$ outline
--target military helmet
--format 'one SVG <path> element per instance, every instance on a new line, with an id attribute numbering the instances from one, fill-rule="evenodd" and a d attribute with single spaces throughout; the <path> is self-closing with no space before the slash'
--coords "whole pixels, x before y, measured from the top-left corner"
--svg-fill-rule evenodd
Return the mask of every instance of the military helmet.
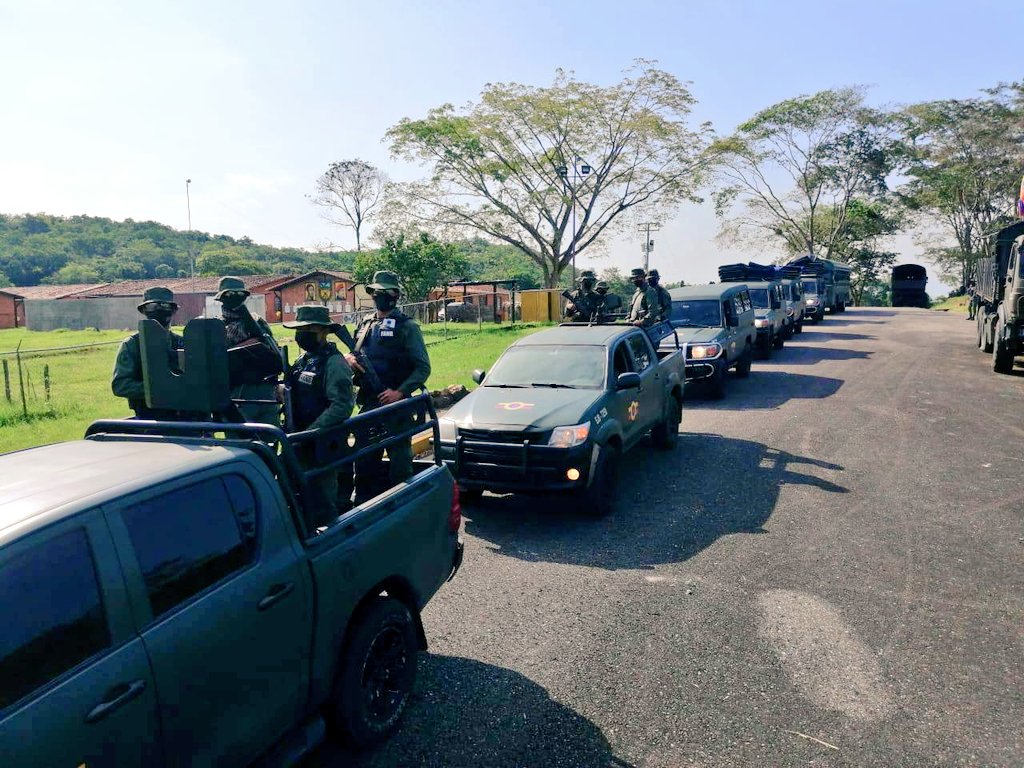
<path id="1" fill-rule="evenodd" d="M 225 293 L 243 293 L 247 296 L 250 294 L 245 285 L 243 280 L 238 277 L 230 276 L 225 276 L 220 279 L 218 287 L 218 291 L 213 298 L 218 301 L 222 301 Z"/>
<path id="2" fill-rule="evenodd" d="M 597 278 L 596 274 L 594 270 L 588 269 L 584 269 L 580 274 L 579 280 L 588 279 L 592 279 L 596 280 Z"/>
<path id="3" fill-rule="evenodd" d="M 296 316 L 294 321 L 288 322 L 284 322 L 283 326 L 290 329 L 302 329 L 313 326 L 320 326 L 327 327 L 335 324 L 330 317 L 328 307 L 321 305 L 301 305 L 296 308 Z"/>
<path id="4" fill-rule="evenodd" d="M 139 312 L 144 312 L 147 305 L 160 303 L 172 305 L 173 310 L 178 309 L 178 304 L 174 300 L 174 294 L 170 289 L 164 286 L 154 286 L 145 290 L 143 300 L 137 307 Z"/>
<path id="5" fill-rule="evenodd" d="M 401 287 L 397 276 L 394 272 L 383 270 L 375 272 L 371 281 L 366 287 L 366 293 L 371 294 L 377 290 L 390 290 L 401 291 Z"/>

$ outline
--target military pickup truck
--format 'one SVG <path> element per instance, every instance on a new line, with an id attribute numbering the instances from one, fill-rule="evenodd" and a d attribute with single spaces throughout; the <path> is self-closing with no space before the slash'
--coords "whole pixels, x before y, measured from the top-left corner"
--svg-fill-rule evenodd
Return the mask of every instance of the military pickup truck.
<path id="1" fill-rule="evenodd" d="M 678 341 L 685 349 L 685 371 L 687 384 L 704 384 L 713 398 L 724 397 L 728 369 L 734 368 L 738 377 L 749 377 L 757 335 L 754 326 L 754 311 L 747 286 L 741 283 L 720 283 L 720 284 L 688 286 L 670 289 L 672 307 L 669 321 L 677 333 L 662 340 L 662 345 L 673 345 Z"/>
<path id="2" fill-rule="evenodd" d="M 587 514 L 604 515 L 613 510 L 620 457 L 649 433 L 656 447 L 671 449 L 677 441 L 685 383 L 683 352 L 677 345 L 659 348 L 659 342 L 673 331 L 666 323 L 645 331 L 629 325 L 590 325 L 564 324 L 518 340 L 504 352 L 489 372 L 473 372 L 480 386 L 452 408 L 440 421 L 440 440 L 435 449 L 463 489 L 464 498 L 478 497 L 483 491 L 544 493 L 559 492 L 573 495 Z"/>
<path id="3" fill-rule="evenodd" d="M 755 314 L 754 324 L 757 335 L 757 346 L 762 358 L 770 358 L 773 350 L 783 350 L 785 339 L 786 314 L 781 283 L 777 281 L 766 281 L 764 282 L 747 282 L 747 286 Z"/>
<path id="4" fill-rule="evenodd" d="M 453 478 L 441 463 L 420 463 L 413 478 L 320 526 L 310 480 L 355 460 L 360 450 L 345 450 L 350 436 L 373 430 L 387 418 L 408 414 L 411 432 L 437 426 L 427 394 L 353 418 L 333 432 L 289 435 L 267 425 L 116 420 L 93 423 L 85 439 L 0 455 L 0 603 L 5 619 L 0 641 L 0 742 L 4 768 L 36 766 L 234 766 L 291 764 L 332 730 L 358 746 L 380 739 L 395 727 L 411 696 L 419 651 L 427 646 L 419 612 L 461 563 L 459 498 Z M 299 450 L 322 455 L 328 470 L 304 469 Z"/>
<path id="5" fill-rule="evenodd" d="M 790 339 L 796 334 L 802 333 L 804 320 L 804 298 L 802 282 L 799 278 L 793 279 L 781 278 L 782 291 L 787 317 L 786 340 Z"/>

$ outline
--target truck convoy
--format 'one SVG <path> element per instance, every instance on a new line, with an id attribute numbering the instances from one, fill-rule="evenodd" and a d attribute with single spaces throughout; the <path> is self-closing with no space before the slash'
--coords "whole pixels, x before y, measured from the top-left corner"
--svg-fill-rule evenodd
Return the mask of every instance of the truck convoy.
<path id="1" fill-rule="evenodd" d="M 997 373 L 1012 373 L 1015 356 L 1024 354 L 1024 253 L 1024 220 L 997 231 L 989 256 L 978 260 L 976 296 L 979 303 L 977 315 L 977 339 L 979 348 L 992 354 L 992 368 Z"/>
<path id="2" fill-rule="evenodd" d="M 568 323 L 519 339 L 504 352 L 489 372 L 475 371 L 473 377 L 480 386 L 455 405 L 440 421 L 440 438 L 434 449 L 458 481 L 465 499 L 478 498 L 484 491 L 538 493 L 562 493 L 574 499 L 587 515 L 602 516 L 614 508 L 620 457 L 649 433 L 656 447 L 669 450 L 677 443 L 685 381 L 683 350 L 677 345 L 659 348 L 662 338 L 674 333 L 667 323 L 645 330 L 628 325 L 589 325 Z"/>
<path id="3" fill-rule="evenodd" d="M 844 312 L 850 302 L 851 292 L 850 278 L 852 269 L 849 265 L 825 259 L 805 255 L 788 261 L 788 265 L 800 267 L 800 276 L 803 284 L 805 316 L 813 322 L 823 320 L 826 307 L 832 313 Z"/>
<path id="4" fill-rule="evenodd" d="M 930 301 L 926 292 L 927 274 L 924 267 L 916 264 L 904 264 L 893 267 L 890 284 L 891 294 L 891 303 L 893 307 L 917 307 L 926 308 L 930 307 Z"/>
<path id="5" fill-rule="evenodd" d="M 358 746 L 380 739 L 395 728 L 412 695 L 418 653 L 427 644 L 419 613 L 461 563 L 460 506 L 454 480 L 440 461 L 419 463 L 415 476 L 324 524 L 318 510 L 316 477 L 345 468 L 376 445 L 349 449 L 349 438 L 380 432 L 390 423 L 408 423 L 388 440 L 437 426 L 429 396 L 424 394 L 355 417 L 333 430 L 291 434 L 270 425 L 116 420 L 93 423 L 84 439 L 0 455 L 0 605 L 6 606 L 0 654 L 0 737 L 5 768 L 52 765 L 108 766 L 247 766 L 260 759 L 272 765 L 292 763 L 332 731 Z M 186 354 L 227 386 L 223 326 L 219 358 L 214 347 L 190 349 L 195 329 L 186 327 Z M 313 469 L 302 457 L 323 459 Z"/>

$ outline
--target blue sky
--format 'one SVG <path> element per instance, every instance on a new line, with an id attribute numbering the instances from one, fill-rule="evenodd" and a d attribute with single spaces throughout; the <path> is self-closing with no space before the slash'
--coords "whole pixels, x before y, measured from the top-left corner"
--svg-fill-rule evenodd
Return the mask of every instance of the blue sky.
<path id="1" fill-rule="evenodd" d="M 488 81 L 549 84 L 556 68 L 574 69 L 580 79 L 611 84 L 636 57 L 656 59 L 660 67 L 693 84 L 695 121 L 710 120 L 721 134 L 765 106 L 795 95 L 848 84 L 869 84 L 871 102 L 879 105 L 975 95 L 980 88 L 1021 77 L 1011 6 L 993 2 L 737 2 L 455 2 L 193 2 L 154 3 L 0 0 L 0 213 L 84 214 L 157 221 L 186 228 L 185 179 L 190 177 L 193 227 L 283 246 L 355 245 L 351 233 L 325 222 L 305 197 L 331 161 L 358 157 L 382 166 L 394 179 L 417 179 L 422 169 L 390 159 L 382 134 L 402 117 L 419 117 L 435 105 L 472 101 Z M 685 205 L 657 236 L 653 262 L 668 280 L 712 280 L 718 263 L 759 255 L 726 251 L 714 239 L 718 225 L 709 206 Z M 631 266 L 639 259 L 639 239 L 614 239 L 593 266 Z M 921 249 L 908 237 L 896 244 L 907 262 L 920 260 Z"/>

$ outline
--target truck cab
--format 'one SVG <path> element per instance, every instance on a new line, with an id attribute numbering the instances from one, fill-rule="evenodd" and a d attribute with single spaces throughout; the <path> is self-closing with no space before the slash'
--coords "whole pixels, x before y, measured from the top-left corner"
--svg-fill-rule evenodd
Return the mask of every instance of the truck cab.
<path id="1" fill-rule="evenodd" d="M 780 280 L 786 312 L 786 327 L 785 335 L 787 340 L 802 332 L 803 328 L 804 306 L 804 300 L 801 279 L 784 278 Z"/>
<path id="2" fill-rule="evenodd" d="M 804 317 L 812 323 L 816 323 L 824 319 L 824 311 L 829 302 L 828 294 L 823 280 L 815 274 L 805 274 L 801 276 L 804 310 Z"/>
<path id="3" fill-rule="evenodd" d="M 757 335 L 757 348 L 763 358 L 770 358 L 773 349 L 780 350 L 784 347 L 786 313 L 781 282 L 776 280 L 746 283 L 754 310 L 754 324 Z"/>
<path id="4" fill-rule="evenodd" d="M 754 310 L 747 285 L 742 283 L 722 283 L 718 284 L 678 287 L 668 290 L 673 302 L 669 321 L 675 330 L 675 337 L 665 337 L 661 344 L 668 347 L 678 341 L 686 352 L 685 365 L 687 385 L 705 386 L 713 398 L 724 397 L 728 370 L 734 368 L 738 377 L 749 377 L 757 336 L 754 326 Z"/>
<path id="5" fill-rule="evenodd" d="M 992 354 L 992 370 L 999 373 L 1012 373 L 1015 357 L 1024 354 L 1024 222 L 1018 222 L 999 231 L 996 236 L 991 256 L 979 260 L 977 266 L 978 285 L 976 294 L 981 303 L 977 315 L 978 347 Z"/>

